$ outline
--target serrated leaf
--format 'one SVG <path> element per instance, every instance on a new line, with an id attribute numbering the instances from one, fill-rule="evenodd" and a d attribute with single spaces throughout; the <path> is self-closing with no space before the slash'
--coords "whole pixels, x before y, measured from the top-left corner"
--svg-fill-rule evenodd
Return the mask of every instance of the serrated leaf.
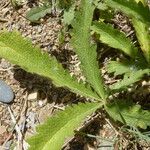
<path id="1" fill-rule="evenodd" d="M 142 2 L 143 5 L 146 6 L 148 2 L 145 2 L 148 0 L 135 0 L 137 3 Z"/>
<path id="2" fill-rule="evenodd" d="M 22 5 L 23 5 L 24 1 L 25 0 L 11 0 L 11 2 L 14 7 L 18 7 Z"/>
<path id="3" fill-rule="evenodd" d="M 27 71 L 32 73 L 36 73 L 42 76 L 52 79 L 55 85 L 69 88 L 70 90 L 83 96 L 85 96 L 96 99 L 100 99 L 99 98 L 96 93 L 93 92 L 90 88 L 85 86 L 84 84 L 80 83 L 74 78 L 71 77 L 68 71 L 63 68 L 61 64 L 57 61 L 55 57 L 50 57 L 45 53 L 41 53 L 41 50 L 37 47 L 33 47 L 31 42 L 27 40 L 26 40 L 17 32 L 1 32 L 0 35 L 0 57 L 2 57 L 6 59 L 15 64 L 20 66 Z"/>
<path id="4" fill-rule="evenodd" d="M 97 6 L 98 9 L 103 10 L 107 10 L 108 8 L 108 7 L 105 3 L 99 2 Z"/>
<path id="5" fill-rule="evenodd" d="M 146 1 L 148 0 L 134 0 L 138 3 L 141 1 L 142 2 L 145 7 L 147 2 Z"/>
<path id="6" fill-rule="evenodd" d="M 135 29 L 137 38 L 140 44 L 142 50 L 146 59 L 150 66 L 150 37 L 149 30 L 149 26 L 139 20 L 135 18 L 132 18 L 132 22 Z M 137 3 L 142 2 L 145 7 L 147 4 L 146 0 L 135 0 Z"/>
<path id="7" fill-rule="evenodd" d="M 111 61 L 107 64 L 106 68 L 109 74 L 110 73 L 114 73 L 115 76 L 120 75 L 121 75 L 128 72 L 133 71 L 134 68 L 131 66 L 129 65 L 132 65 L 127 62 L 123 62 Z"/>
<path id="8" fill-rule="evenodd" d="M 144 7 L 145 6 L 141 3 L 143 2 L 136 3 L 135 0 L 105 0 L 106 4 L 112 8 L 117 9 L 122 12 L 126 14 L 127 16 L 136 18 L 137 19 L 148 24 L 150 24 L 150 11 L 148 6 Z"/>
<path id="9" fill-rule="evenodd" d="M 75 128 L 76 129 L 86 116 L 92 113 L 97 109 L 103 105 L 95 103 L 91 103 L 81 104 L 81 103 L 75 106 L 66 108 L 66 110 L 61 112 L 59 112 L 53 117 L 48 119 L 44 124 L 37 127 L 37 134 L 30 139 L 28 140 L 30 145 L 31 146 L 29 150 L 60 150 L 64 142 L 67 137 L 73 136 L 74 132 Z"/>
<path id="10" fill-rule="evenodd" d="M 137 51 L 138 51 L 136 47 L 135 48 L 130 39 L 126 38 L 125 34 L 120 32 L 119 30 L 113 28 L 111 25 L 103 23 L 104 22 L 94 22 L 91 28 L 92 30 L 98 34 L 100 34 L 100 38 L 101 42 L 107 44 L 111 47 L 118 49 L 122 51 L 126 54 L 133 58 L 137 55 Z"/>
<path id="11" fill-rule="evenodd" d="M 149 30 L 149 26 L 148 26 L 142 22 L 134 18 L 132 20 L 133 25 L 135 29 L 137 38 L 139 43 L 140 43 L 141 48 L 148 63 L 150 64 L 150 37 Z"/>
<path id="12" fill-rule="evenodd" d="M 95 6 L 96 4 L 96 8 L 100 9 L 101 10 L 107 10 L 108 8 L 108 7 L 105 3 L 98 1 L 100 0 L 96 0 L 94 1 L 93 2 Z"/>
<path id="13" fill-rule="evenodd" d="M 76 13 L 74 21 L 72 24 L 73 27 L 72 38 L 71 42 L 81 62 L 81 69 L 82 69 L 85 76 L 86 76 L 87 80 L 95 90 L 102 98 L 103 99 L 105 99 L 106 95 L 104 89 L 104 85 L 102 81 L 102 79 L 100 75 L 100 71 L 98 66 L 96 49 L 96 45 L 91 43 L 90 38 L 90 28 L 93 16 L 94 6 L 91 1 L 91 0 L 83 0 L 81 1 L 80 10 Z"/>
<path id="14" fill-rule="evenodd" d="M 100 11 L 100 16 L 99 20 L 101 21 L 105 21 L 104 20 L 109 22 L 109 20 L 110 22 L 112 18 L 113 20 L 114 15 L 113 11 L 112 11 L 108 9 L 106 10 Z"/>
<path id="15" fill-rule="evenodd" d="M 150 69 L 145 69 L 143 70 L 133 71 L 125 74 L 123 79 L 120 81 L 119 81 L 116 83 L 110 86 L 110 89 L 114 90 L 118 90 L 126 88 L 128 88 L 126 87 L 140 80 L 144 75 L 145 74 L 149 74 L 150 73 Z"/>
<path id="16" fill-rule="evenodd" d="M 76 2 L 73 0 L 58 0 L 57 5 L 58 3 L 58 6 L 62 9 L 67 9 L 67 10 Z"/>
<path id="17" fill-rule="evenodd" d="M 105 108 L 107 112 L 115 121 L 119 121 L 123 123 L 124 123 L 124 122 L 125 121 L 127 125 L 131 126 L 138 127 L 145 129 L 149 126 L 150 126 L 150 111 L 146 110 L 143 110 L 140 105 L 131 103 L 130 101 L 124 100 L 119 100 L 117 101 L 115 102 L 117 103 L 110 104 L 106 106 L 105 107 Z M 122 120 L 122 116 L 123 118 Z M 123 120 L 124 119 L 124 120 L 123 122 Z"/>
<path id="18" fill-rule="evenodd" d="M 75 10 L 74 11 L 75 7 L 73 6 L 71 7 L 70 7 L 68 11 L 66 11 L 68 10 L 64 11 L 63 18 L 63 23 L 67 25 L 70 25 L 72 22 L 74 18 Z"/>
<path id="19" fill-rule="evenodd" d="M 109 73 L 114 73 L 115 76 L 124 74 L 129 72 L 133 72 L 137 71 L 141 69 L 143 70 L 148 68 L 148 65 L 144 58 L 141 57 L 143 56 L 138 56 L 140 57 L 136 57 L 136 60 L 129 60 L 125 59 L 120 61 L 121 62 L 115 61 L 109 61 L 107 65 L 106 64 L 106 68 L 108 72 Z"/>
<path id="20" fill-rule="evenodd" d="M 27 19 L 28 19 L 32 22 L 35 22 L 39 20 L 39 19 L 43 17 L 49 13 L 51 13 L 51 6 L 46 4 L 42 5 L 44 6 L 38 6 L 33 8 L 29 11 L 28 11 L 26 15 Z"/>

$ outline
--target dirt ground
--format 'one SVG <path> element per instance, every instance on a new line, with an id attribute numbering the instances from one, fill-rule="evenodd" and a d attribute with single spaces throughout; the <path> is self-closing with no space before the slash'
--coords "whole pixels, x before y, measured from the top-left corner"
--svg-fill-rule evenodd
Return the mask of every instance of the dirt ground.
<path id="1" fill-rule="evenodd" d="M 8 105 L 0 104 L 0 150 L 4 149 L 5 150 L 17 149 L 18 144 L 20 146 L 20 150 L 28 150 L 28 144 L 26 143 L 26 139 L 34 134 L 36 125 L 40 124 L 46 120 L 46 118 L 51 116 L 55 114 L 55 112 L 64 110 L 66 106 L 74 103 L 83 102 L 87 100 L 79 97 L 65 89 L 61 88 L 56 88 L 51 82 L 44 78 L 34 74 L 34 75 L 26 72 L 17 66 L 15 66 L 2 58 L 0 61 L 0 79 L 4 80 L 13 90 L 15 95 L 15 99 L 12 103 Z M 10 31 L 15 30 L 20 31 L 23 36 L 31 39 L 33 43 L 40 46 L 42 50 L 50 54 L 55 55 L 62 64 L 69 69 L 71 74 L 74 74 L 84 81 L 84 77 L 82 77 L 79 67 L 79 63 L 77 57 L 72 50 L 68 44 L 68 38 L 65 39 L 65 44 L 60 45 L 59 41 L 59 37 L 62 27 L 59 13 L 55 16 L 50 15 L 43 19 L 42 19 L 40 24 L 31 24 L 25 17 L 27 11 L 36 4 L 30 2 L 24 1 L 19 9 L 14 9 L 11 4 L 9 0 L 1 0 L 0 7 L 0 30 L 6 29 Z M 111 150 L 113 145 L 115 145 L 115 149 L 117 150 L 119 146 L 123 143 L 123 149 L 137 149 L 148 150 L 150 145 L 141 143 L 142 144 L 137 143 L 128 135 L 122 137 L 122 132 L 118 132 L 117 128 L 103 111 L 103 110 L 94 114 L 84 122 L 84 127 L 81 126 L 80 129 L 82 132 L 101 137 L 101 139 L 94 137 L 89 137 L 81 135 L 77 135 L 66 141 L 62 149 L 67 150 Z M 16 130 L 15 124 L 15 120 L 17 124 L 18 130 Z M 132 37 L 131 29 L 128 28 L 131 35 Z M 109 138 L 111 139 L 110 141 L 105 139 Z M 130 137 L 131 139 L 131 143 L 129 143 Z M 125 25 L 120 24 L 121 27 Z M 127 31 L 125 27 L 124 30 Z"/>

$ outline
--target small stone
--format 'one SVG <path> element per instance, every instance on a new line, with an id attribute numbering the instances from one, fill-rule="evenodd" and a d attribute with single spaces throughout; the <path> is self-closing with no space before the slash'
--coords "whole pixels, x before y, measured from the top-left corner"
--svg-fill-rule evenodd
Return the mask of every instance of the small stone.
<path id="1" fill-rule="evenodd" d="M 41 108 L 42 107 L 44 103 L 42 102 L 44 101 L 40 100 L 39 99 L 38 104 Z"/>
<path id="2" fill-rule="evenodd" d="M 147 82 L 145 81 L 143 81 L 142 84 L 142 86 L 145 86 Z"/>
<path id="3" fill-rule="evenodd" d="M 5 145 L 5 149 L 8 150 L 9 150 L 13 141 L 11 140 L 10 140 L 6 142 Z"/>
<path id="4" fill-rule="evenodd" d="M 38 33 L 41 33 L 42 32 L 42 28 L 40 26 L 38 29 Z"/>
<path id="5" fill-rule="evenodd" d="M 1 67 L 4 69 L 6 69 L 10 67 L 10 63 L 9 63 L 3 59 L 1 61 Z"/>
<path id="6" fill-rule="evenodd" d="M 0 80 L 0 102 L 4 103 L 8 103 L 12 102 L 14 98 L 14 94 L 10 86 L 9 86 L 2 80 Z"/>
<path id="7" fill-rule="evenodd" d="M 34 101 L 38 99 L 38 91 L 35 91 L 29 94 L 27 99 L 30 101 Z"/>
<path id="8" fill-rule="evenodd" d="M 4 126 L 0 126 L 0 135 L 2 135 L 5 131 L 6 133 L 6 127 Z"/>

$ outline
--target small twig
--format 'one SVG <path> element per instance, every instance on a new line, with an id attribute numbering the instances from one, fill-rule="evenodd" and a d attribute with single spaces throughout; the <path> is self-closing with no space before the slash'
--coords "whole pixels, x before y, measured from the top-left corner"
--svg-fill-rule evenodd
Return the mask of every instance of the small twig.
<path id="1" fill-rule="evenodd" d="M 0 16 L 0 22 L 8 22 L 8 19 L 2 18 Z"/>
<path id="2" fill-rule="evenodd" d="M 83 132 L 77 131 L 75 132 L 79 135 L 87 136 L 92 138 L 99 139 L 103 141 L 107 141 L 113 143 L 114 141 L 110 139 L 101 137 L 100 136 L 96 136 L 91 134 L 87 134 Z"/>
<path id="3" fill-rule="evenodd" d="M 5 3 L 1 8 L 2 9 L 6 7 L 11 3 L 9 1 Z"/>
<path id="4" fill-rule="evenodd" d="M 52 6 L 52 12 L 53 16 L 56 16 L 56 0 L 51 0 Z"/>
<path id="5" fill-rule="evenodd" d="M 125 36 L 128 37 L 134 33 L 134 31 L 131 31 Z"/>
<path id="6" fill-rule="evenodd" d="M 22 134 L 20 130 L 16 120 L 13 113 L 12 112 L 12 111 L 9 105 L 7 105 L 8 110 L 10 114 L 12 120 L 15 125 L 15 129 L 18 135 L 18 146 L 17 144 L 18 150 L 22 150 L 22 145 L 20 145 L 20 143 L 22 140 Z"/>
<path id="7" fill-rule="evenodd" d="M 26 119 L 26 115 L 28 104 L 27 99 L 28 98 L 25 98 L 23 106 L 21 112 L 19 116 L 20 116 L 20 118 L 18 122 L 18 124 L 23 124 L 22 133 L 24 132 L 24 126 Z M 26 92 L 26 97 L 27 97 L 27 93 Z"/>
<path id="8" fill-rule="evenodd" d="M 6 69 L 0 69 L 0 71 L 7 71 L 11 69 L 13 69 L 13 67 L 10 67 Z"/>
<path id="9" fill-rule="evenodd" d="M 22 143 L 23 150 L 27 150 L 29 146 L 28 143 L 27 144 L 25 140 L 23 140 L 24 136 L 23 135 L 25 129 L 26 115 L 28 104 L 27 97 L 26 99 L 27 95 L 27 92 L 26 95 L 24 103 L 20 114 L 20 118 L 18 122 L 19 125 L 22 125 L 22 128 L 20 129 L 22 134 Z"/>
<path id="10" fill-rule="evenodd" d="M 6 148 L 5 147 L 6 143 L 10 140 L 13 134 L 14 129 L 13 131 L 12 129 L 11 133 L 7 138 L 3 144 L 0 148 L 1 150 L 5 150 Z"/>
<path id="11" fill-rule="evenodd" d="M 111 145 L 101 145 L 97 147 L 100 148 L 105 148 L 103 147 L 107 148 L 110 147 L 110 148 L 114 146 Z"/>
<path id="12" fill-rule="evenodd" d="M 30 21 L 28 18 L 18 12 L 13 4 L 13 2 L 14 1 L 10 0 L 10 2 L 13 8 L 16 12 L 16 13 L 25 19 L 29 21 Z"/>
<path id="13" fill-rule="evenodd" d="M 116 136 L 120 134 L 119 133 L 112 125 L 108 119 L 105 119 L 106 121 L 109 125 L 114 131 L 116 135 Z"/>
<path id="14" fill-rule="evenodd" d="M 112 79 L 114 80 L 106 81 L 106 84 L 112 84 L 117 82 L 119 80 L 116 79 Z"/>
<path id="15" fill-rule="evenodd" d="M 93 138 L 99 139 L 103 141 L 107 141 L 113 143 L 114 143 L 114 141 L 110 139 L 101 137 L 99 136 L 97 136 L 89 134 L 84 134 L 87 136 Z"/>
<path id="16" fill-rule="evenodd" d="M 56 109 L 63 110 L 64 112 L 65 108 L 66 107 L 60 107 L 55 105 L 55 106 L 52 107 Z"/>

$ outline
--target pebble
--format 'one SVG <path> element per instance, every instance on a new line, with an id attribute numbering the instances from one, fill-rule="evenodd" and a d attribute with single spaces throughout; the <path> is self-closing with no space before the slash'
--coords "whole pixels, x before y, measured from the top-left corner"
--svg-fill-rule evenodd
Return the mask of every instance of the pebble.
<path id="1" fill-rule="evenodd" d="M 1 61 L 1 67 L 4 69 L 6 69 L 10 67 L 11 66 L 10 63 L 9 63 L 3 59 Z"/>
<path id="2" fill-rule="evenodd" d="M 37 90 L 34 91 L 28 95 L 27 99 L 30 101 L 36 101 L 37 100 L 39 95 Z"/>
<path id="3" fill-rule="evenodd" d="M 5 150 L 10 150 L 11 145 L 13 141 L 11 140 L 10 140 L 6 142 L 5 145 Z"/>
<path id="4" fill-rule="evenodd" d="M 42 100 L 39 100 L 38 103 L 38 104 L 41 108 L 44 104 Z"/>
<path id="5" fill-rule="evenodd" d="M 10 86 L 9 86 L 2 80 L 0 80 L 0 102 L 4 103 L 8 103 L 12 102 L 14 98 L 14 94 Z"/>
<path id="6" fill-rule="evenodd" d="M 6 133 L 6 127 L 4 126 L 0 126 L 0 135 L 2 135 L 5 131 Z"/>

